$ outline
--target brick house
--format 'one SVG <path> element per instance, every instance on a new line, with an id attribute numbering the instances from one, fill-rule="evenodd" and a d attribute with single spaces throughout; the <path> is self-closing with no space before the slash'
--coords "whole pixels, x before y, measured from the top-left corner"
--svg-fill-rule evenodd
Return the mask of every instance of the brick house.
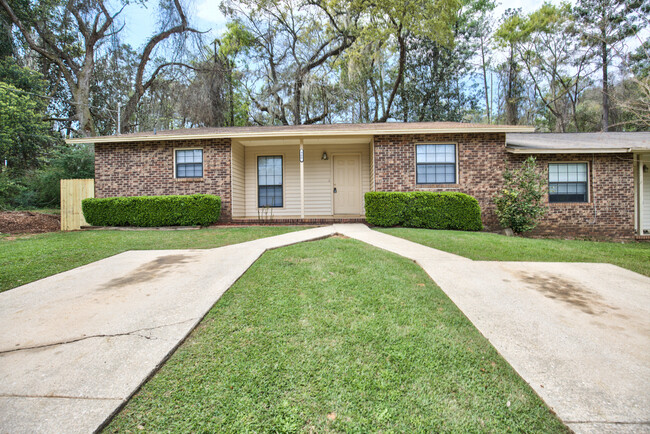
<path id="1" fill-rule="evenodd" d="M 541 235 L 629 238 L 641 237 L 650 231 L 650 133 L 534 134 L 532 127 L 433 122 L 427 123 L 351 124 L 184 129 L 67 140 L 70 143 L 95 143 L 95 197 L 208 193 L 222 197 L 222 220 L 244 223 L 264 219 L 284 223 L 296 222 L 363 221 L 363 194 L 369 191 L 459 191 L 476 197 L 482 208 L 484 225 L 490 229 L 498 229 L 492 198 L 502 184 L 502 173 L 506 165 L 516 167 L 529 155 L 535 155 L 549 175 L 548 213 L 535 232 Z"/>

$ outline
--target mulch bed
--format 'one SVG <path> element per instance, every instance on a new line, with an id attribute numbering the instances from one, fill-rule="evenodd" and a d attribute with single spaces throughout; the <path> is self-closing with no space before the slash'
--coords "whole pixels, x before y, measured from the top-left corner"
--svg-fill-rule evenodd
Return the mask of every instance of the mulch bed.
<path id="1" fill-rule="evenodd" d="M 0 212 L 0 233 L 18 234 L 19 233 L 40 233 L 60 231 L 60 216 L 56 215 L 30 212 L 28 211 L 10 211 L 6 212 Z"/>

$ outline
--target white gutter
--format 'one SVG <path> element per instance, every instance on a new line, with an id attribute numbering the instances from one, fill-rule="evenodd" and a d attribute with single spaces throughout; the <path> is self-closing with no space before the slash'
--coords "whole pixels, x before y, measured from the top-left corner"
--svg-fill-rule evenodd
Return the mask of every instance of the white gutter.
<path id="1" fill-rule="evenodd" d="M 527 133 L 534 132 L 534 127 L 518 126 L 498 127 L 445 128 L 397 129 L 385 129 L 379 128 L 375 130 L 370 129 L 352 130 L 306 130 L 298 128 L 294 130 L 286 129 L 281 131 L 257 132 L 233 132 L 198 134 L 156 134 L 137 136 L 123 135 L 119 136 L 107 136 L 67 139 L 65 143 L 72 144 L 103 143 L 141 142 L 150 141 L 194 140 L 222 138 L 241 139 L 284 137 L 305 138 L 309 137 L 336 136 L 340 137 L 351 136 L 402 135 L 424 134 L 475 133 L 494 133 L 523 132 Z"/>
<path id="2" fill-rule="evenodd" d="M 507 152 L 515 154 L 582 154 L 589 153 L 587 154 L 598 153 L 628 153 L 641 150 L 637 149 L 629 148 L 557 148 L 553 149 L 545 148 L 515 148 L 507 146 L 506 148 Z"/>

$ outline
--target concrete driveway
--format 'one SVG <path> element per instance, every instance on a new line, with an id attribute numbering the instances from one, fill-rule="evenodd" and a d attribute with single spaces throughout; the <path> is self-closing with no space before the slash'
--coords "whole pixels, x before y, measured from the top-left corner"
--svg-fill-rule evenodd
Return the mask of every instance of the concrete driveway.
<path id="1" fill-rule="evenodd" d="M 650 432 L 650 278 L 610 264 L 578 263 L 496 262 L 473 261 L 357 226 L 350 226 L 338 232 L 412 259 L 419 264 L 502 355 L 572 430 L 579 433 L 604 432 Z"/>
<path id="2" fill-rule="evenodd" d="M 266 250 L 333 235 L 333 227 L 305 230 L 209 250 L 130 251 L 19 287 L 0 294 L 0 433 L 92 433 L 117 410 L 157 368 L 194 328 L 219 298 Z"/>
<path id="3" fill-rule="evenodd" d="M 228 288 L 266 250 L 339 233 L 407 257 L 418 263 L 567 425 L 578 432 L 650 432 L 650 278 L 607 264 L 476 262 L 356 225 L 338 225 L 301 231 L 211 250 L 131 251 L 56 275 L 0 294 L 0 432 L 92 432 L 108 419 L 166 359 Z"/>

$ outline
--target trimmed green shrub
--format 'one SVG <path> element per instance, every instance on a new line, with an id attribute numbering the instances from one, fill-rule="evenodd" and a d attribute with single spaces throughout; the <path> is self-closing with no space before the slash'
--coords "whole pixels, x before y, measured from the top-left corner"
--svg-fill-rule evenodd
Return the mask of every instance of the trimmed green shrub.
<path id="1" fill-rule="evenodd" d="M 407 227 L 475 231 L 482 230 L 481 211 L 477 200 L 467 194 L 454 192 L 411 192 L 407 193 L 385 192 L 373 192 L 365 194 L 366 219 L 370 224 L 381 226 L 393 226 L 402 225 Z"/>
<path id="2" fill-rule="evenodd" d="M 372 225 L 388 227 L 403 224 L 407 203 L 407 197 L 405 193 L 391 192 L 369 192 L 365 194 L 365 204 L 366 220 Z"/>
<path id="3" fill-rule="evenodd" d="M 206 226 L 219 220 L 221 207 L 221 200 L 218 196 L 202 194 L 188 195 L 150 196 L 99 198 L 91 198 L 82 200 L 82 208 L 85 219 L 90 224 L 96 226 L 135 226 L 144 227 L 201 225 Z"/>

